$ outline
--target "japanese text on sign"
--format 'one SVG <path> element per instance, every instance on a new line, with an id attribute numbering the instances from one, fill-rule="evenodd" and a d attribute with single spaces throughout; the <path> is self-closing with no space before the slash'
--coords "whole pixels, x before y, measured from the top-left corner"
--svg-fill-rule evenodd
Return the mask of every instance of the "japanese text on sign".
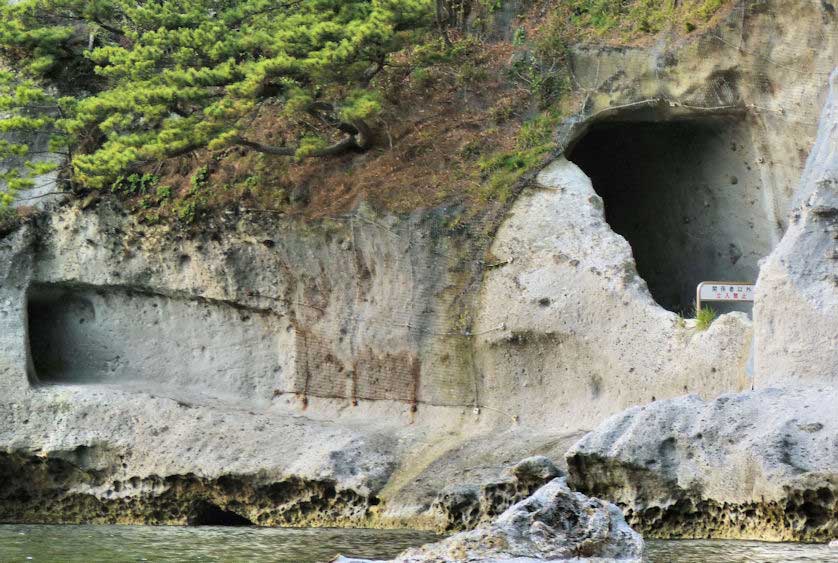
<path id="1" fill-rule="evenodd" d="M 700 301 L 746 301 L 750 302 L 754 301 L 755 287 L 753 284 L 734 283 L 726 282 L 702 282 L 698 287 L 698 296 Z"/>

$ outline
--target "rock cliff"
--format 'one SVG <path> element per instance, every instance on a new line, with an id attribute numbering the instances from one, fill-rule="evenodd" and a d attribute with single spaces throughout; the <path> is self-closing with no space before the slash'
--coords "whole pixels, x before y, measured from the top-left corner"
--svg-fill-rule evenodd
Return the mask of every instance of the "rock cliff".
<path id="1" fill-rule="evenodd" d="M 816 142 L 803 173 L 789 230 L 761 269 L 755 310 L 756 344 L 756 390 L 739 394 L 726 394 L 710 402 L 691 396 L 634 408 L 610 419 L 569 450 L 570 483 L 583 491 L 621 503 L 630 522 L 647 534 L 664 537 L 718 537 L 827 542 L 838 534 L 838 455 L 834 411 L 836 366 L 838 285 L 836 281 L 836 186 L 838 182 L 838 109 L 838 71 L 832 74 L 830 95 L 825 106 Z"/>
<path id="2" fill-rule="evenodd" d="M 708 31 L 688 37 L 662 35 L 656 44 L 626 47 L 576 46 L 569 53 L 580 102 L 556 132 L 562 149 L 538 175 L 533 174 L 497 216 L 482 215 L 465 224 L 455 206 L 439 206 L 396 215 L 362 205 L 345 216 L 309 222 L 242 208 L 227 210 L 196 232 L 143 224 L 108 197 L 57 204 L 0 238 L 0 469 L 0 521 L 187 523 L 251 522 L 264 525 L 347 525 L 467 528 L 486 518 L 480 485 L 500 484 L 502 503 L 512 502 L 542 483 L 514 483 L 502 469 L 525 456 L 542 455 L 560 463 L 567 448 L 585 433 L 622 409 L 692 393 L 707 399 L 789 378 L 812 381 L 835 378 L 833 261 L 830 254 L 835 191 L 821 173 L 809 172 L 805 193 L 792 193 L 817 131 L 817 116 L 838 51 L 835 10 L 817 1 L 734 2 Z M 753 320 L 743 307 L 722 316 L 702 332 L 689 317 L 694 284 L 706 276 L 757 278 L 760 288 Z M 810 162 L 834 173 L 834 113 L 832 109 Z M 467 513 L 451 509 L 455 491 L 467 491 Z M 789 227 L 787 235 L 761 272 L 760 263 Z M 791 299 L 804 300 L 803 315 L 791 311 Z"/>
<path id="3" fill-rule="evenodd" d="M 830 95 L 821 118 L 817 139 L 809 157 L 797 194 L 787 233 L 761 269 L 755 315 L 758 320 L 755 335 L 756 384 L 761 387 L 801 384 L 836 384 L 838 376 L 838 69 L 832 74 Z"/>

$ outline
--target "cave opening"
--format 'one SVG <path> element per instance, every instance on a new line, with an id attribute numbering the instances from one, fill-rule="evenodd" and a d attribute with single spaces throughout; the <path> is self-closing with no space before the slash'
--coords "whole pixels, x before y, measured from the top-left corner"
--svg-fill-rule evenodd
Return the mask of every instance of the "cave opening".
<path id="1" fill-rule="evenodd" d="M 606 219 L 613 230 L 625 238 L 631 246 L 639 275 L 645 280 L 654 299 L 662 307 L 688 316 L 694 312 L 696 285 L 703 281 L 755 282 L 759 268 L 758 261 L 769 253 L 779 236 L 769 188 L 763 186 L 747 120 L 741 116 L 729 115 L 671 117 L 663 119 L 648 113 L 636 113 L 594 123 L 567 151 L 567 157 L 585 172 L 604 203 Z M 718 313 L 734 310 L 751 311 L 749 303 L 713 304 Z"/>
<path id="2" fill-rule="evenodd" d="M 251 526 L 254 524 L 250 520 L 232 511 L 224 510 L 217 505 L 208 501 L 199 501 L 194 504 L 190 515 L 188 519 L 188 524 L 194 526 Z"/>
<path id="3" fill-rule="evenodd" d="M 82 295 L 46 285 L 33 285 L 28 292 L 27 301 L 27 331 L 29 350 L 31 376 L 36 381 L 44 383 L 52 383 L 70 379 L 85 381 L 92 378 L 95 371 L 90 368 L 91 357 L 95 355 L 95 350 L 83 336 L 86 330 L 85 325 L 91 326 L 95 320 L 96 315 L 93 303 Z"/>
<path id="4" fill-rule="evenodd" d="M 264 401 L 274 390 L 294 334 L 284 330 L 287 322 L 274 314 L 257 310 L 246 310 L 223 302 L 166 295 L 127 288 L 70 283 L 33 282 L 27 290 L 27 308 L 28 375 L 31 385 L 100 385 L 137 387 L 183 391 L 193 389 L 222 398 L 234 397 Z"/>

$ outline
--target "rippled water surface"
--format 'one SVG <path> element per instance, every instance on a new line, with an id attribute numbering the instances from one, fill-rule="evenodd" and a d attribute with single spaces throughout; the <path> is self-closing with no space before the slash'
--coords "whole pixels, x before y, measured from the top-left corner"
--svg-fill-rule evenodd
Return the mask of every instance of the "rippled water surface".
<path id="1" fill-rule="evenodd" d="M 338 553 L 366 558 L 387 558 L 395 555 L 405 548 L 437 539 L 434 535 L 423 532 L 407 531 L 324 529 L 285 529 L 212 527 L 73 526 L 1 525 L 0 530 L 0 561 L 112 562 L 147 561 L 221 561 L 226 562 L 253 561 L 306 563 L 327 561 Z M 655 563 L 735 563 L 838 562 L 838 551 L 822 545 L 782 544 L 728 541 L 650 541 L 647 545 L 647 561 Z"/>
<path id="2" fill-rule="evenodd" d="M 171 562 L 212 561 L 227 562 L 252 561 L 313 563 L 329 560 L 339 553 L 371 558 L 392 557 L 405 548 L 436 540 L 437 536 L 424 532 L 397 530 L 291 529 L 244 527 L 179 527 L 3 525 L 0 529 L 0 561 L 50 561 L 79 563 L 137 561 Z"/>
<path id="3" fill-rule="evenodd" d="M 647 560 L 656 563 L 676 562 L 681 563 L 747 563 L 838 562 L 838 551 L 822 544 L 802 544 L 737 541 L 698 540 L 694 541 L 653 541 L 647 541 Z"/>

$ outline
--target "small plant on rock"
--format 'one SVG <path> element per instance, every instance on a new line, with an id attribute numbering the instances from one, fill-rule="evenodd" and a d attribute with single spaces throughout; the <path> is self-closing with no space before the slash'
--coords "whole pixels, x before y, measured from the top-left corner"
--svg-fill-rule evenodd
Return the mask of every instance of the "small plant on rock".
<path id="1" fill-rule="evenodd" d="M 714 309 L 708 307 L 704 307 L 696 311 L 696 329 L 700 331 L 706 331 L 719 315 Z"/>

